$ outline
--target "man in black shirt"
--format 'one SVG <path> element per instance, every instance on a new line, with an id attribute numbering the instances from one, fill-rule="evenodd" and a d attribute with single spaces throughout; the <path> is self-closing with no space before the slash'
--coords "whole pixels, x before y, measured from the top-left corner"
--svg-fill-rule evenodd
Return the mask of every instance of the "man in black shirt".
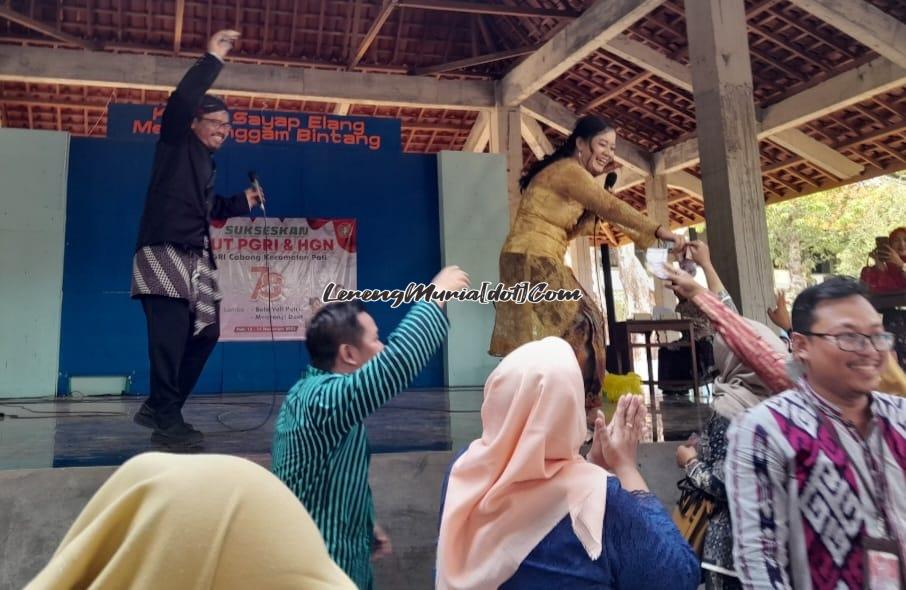
<path id="1" fill-rule="evenodd" d="M 223 100 L 206 94 L 223 67 L 223 60 L 239 36 L 238 32 L 226 30 L 214 34 L 208 43 L 208 52 L 191 67 L 170 97 L 164 112 L 133 263 L 132 296 L 141 300 L 147 321 L 150 365 L 150 396 L 133 419 L 136 423 L 153 429 L 152 442 L 164 445 L 188 446 L 200 444 L 204 436 L 183 420 L 181 411 L 219 337 L 219 302 L 221 298 L 214 273 L 215 265 L 210 246 L 210 220 L 250 214 L 251 208 L 263 202 L 263 197 L 253 187 L 225 199 L 213 193 L 215 166 L 212 154 L 223 145 L 231 130 L 229 112 Z"/>

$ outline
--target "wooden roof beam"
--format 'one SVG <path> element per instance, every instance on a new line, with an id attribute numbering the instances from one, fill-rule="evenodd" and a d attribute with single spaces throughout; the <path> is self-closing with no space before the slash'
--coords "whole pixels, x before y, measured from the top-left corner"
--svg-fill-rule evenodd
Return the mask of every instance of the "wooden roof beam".
<path id="1" fill-rule="evenodd" d="M 608 223 L 602 222 L 597 225 L 595 230 L 595 234 L 599 233 L 597 232 L 603 233 L 606 240 L 610 245 L 617 246 L 619 243 L 616 238 L 614 234 L 611 225 Z M 610 269 L 609 261 L 605 266 L 605 271 Z M 597 238 L 597 234 L 593 237 Z"/>
<path id="2" fill-rule="evenodd" d="M 906 121 L 901 121 L 891 127 L 887 127 L 860 135 L 855 138 L 845 140 L 837 143 L 834 147 L 837 150 L 842 150 L 854 148 L 864 143 L 875 143 L 881 141 L 889 137 L 906 131 Z M 806 160 L 800 156 L 784 161 L 774 163 L 762 169 L 763 174 L 769 174 L 800 164 Z"/>
<path id="3" fill-rule="evenodd" d="M 539 93 L 534 95 L 524 103 L 522 105 L 522 110 L 537 120 L 542 122 L 556 130 L 560 133 L 568 136 L 572 131 L 578 117 L 567 108 L 554 100 L 542 94 Z"/>
<path id="4" fill-rule="evenodd" d="M 462 151 L 479 153 L 484 152 L 488 145 L 490 140 L 490 113 L 486 109 L 480 112 L 472 127 L 464 145 Z"/>
<path id="5" fill-rule="evenodd" d="M 0 6 L 0 18 L 3 18 L 62 42 L 69 44 L 88 50 L 94 50 L 101 49 L 100 45 L 92 41 L 84 39 L 68 34 L 53 26 L 20 13 L 14 10 L 7 3 Z"/>
<path id="6" fill-rule="evenodd" d="M 691 93 L 693 89 L 691 71 L 689 67 L 666 56 L 640 43 L 623 36 L 616 39 L 608 44 L 605 49 L 634 64 Z M 816 165 L 840 178 L 848 178 L 862 173 L 863 167 L 831 148 L 800 131 L 791 128 L 780 132 L 777 136 L 770 136 L 772 141 L 804 157 Z M 756 112 L 761 119 L 762 114 L 760 109 L 756 107 Z M 602 97 L 589 104 L 600 104 Z"/>
<path id="7" fill-rule="evenodd" d="M 703 192 L 702 181 L 697 177 L 685 171 L 679 171 L 667 174 L 666 180 L 668 186 L 679 190 L 691 196 L 700 202 L 703 202 Z"/>
<path id="8" fill-rule="evenodd" d="M 880 58 L 829 79 L 824 82 L 787 99 L 763 109 L 762 124 L 768 135 L 788 128 L 795 127 L 906 84 L 906 68 L 901 67 L 884 58 Z"/>
<path id="9" fill-rule="evenodd" d="M 375 20 L 362 40 L 350 61 L 347 68 L 349 70 L 353 70 L 365 56 L 370 48 L 380 30 L 384 25 L 398 4 L 398 0 L 385 0 Z"/>
<path id="10" fill-rule="evenodd" d="M 181 49 L 181 45 L 183 30 L 185 10 L 185 4 L 186 0 L 176 0 L 173 51 L 174 55 L 178 55 Z"/>
<path id="11" fill-rule="evenodd" d="M 565 10 L 529 7 L 530 6 L 516 6 L 504 4 L 493 4 L 485 2 L 471 2 L 455 0 L 399 0 L 398 6 L 402 8 L 415 8 L 429 10 L 501 16 L 567 19 L 576 19 L 583 13 L 573 10 Z"/>
<path id="12" fill-rule="evenodd" d="M 537 120 L 523 112 L 521 115 L 521 132 L 523 138 L 537 159 L 540 160 L 554 151 L 553 147 Z"/>
<path id="13" fill-rule="evenodd" d="M 854 162 L 839 152 L 823 143 L 796 129 L 788 129 L 767 138 L 772 142 L 800 156 L 836 177 L 840 179 L 850 178 L 859 175 L 865 167 Z"/>
<path id="14" fill-rule="evenodd" d="M 552 37 L 538 50 L 510 71 L 501 82 L 501 97 L 504 106 L 518 106 L 544 87 L 611 40 L 615 38 L 662 3 L 663 0 L 597 0 L 582 16 L 571 22 Z"/>
<path id="15" fill-rule="evenodd" d="M 347 65 L 331 61 L 301 58 L 295 57 L 275 57 L 232 54 L 226 58 L 228 63 L 244 63 L 264 65 L 277 65 L 287 67 L 303 67 L 335 70 L 344 69 Z M 172 50 L 168 48 L 142 44 L 105 43 L 103 49 L 110 52 L 131 55 L 158 55 L 172 58 Z M 67 43 L 33 38 L 0 35 L 0 43 L 9 43 L 20 45 L 26 43 L 31 47 L 43 47 L 56 48 L 60 46 L 75 47 L 74 43 Z M 399 74 L 404 75 L 409 73 L 408 69 L 402 66 L 371 64 L 360 64 L 357 71 L 387 74 Z M 182 49 L 179 57 L 186 57 L 197 58 L 203 56 L 205 52 L 197 49 Z M 483 79 L 487 78 L 476 75 L 470 79 Z"/>
<path id="16" fill-rule="evenodd" d="M 829 79 L 811 88 L 780 102 L 762 109 L 758 139 L 763 139 L 814 120 L 851 105 L 906 84 L 906 70 L 883 57 Z M 697 136 L 654 153 L 654 164 L 658 172 L 671 172 L 680 170 L 699 163 Z"/>
<path id="17" fill-rule="evenodd" d="M 218 79 L 212 91 L 234 95 L 329 102 L 351 102 L 357 104 L 411 106 L 471 110 L 487 109 L 495 106 L 493 83 L 479 80 L 438 80 L 422 77 L 402 76 L 230 63 Z M 121 55 L 102 52 L 61 51 L 34 47 L 0 46 L 0 80 L 60 84 L 147 89 L 170 91 L 193 63 L 191 59 L 157 56 Z"/>
<path id="18" fill-rule="evenodd" d="M 853 182 L 849 180 L 837 180 L 839 181 L 822 184 L 819 188 L 815 188 L 800 190 L 796 189 L 788 193 L 774 197 L 766 199 L 767 204 L 771 204 L 785 201 L 814 193 L 820 191 L 841 187 Z M 901 163 L 896 163 L 887 167 L 883 168 L 873 166 L 869 168 L 860 176 L 859 180 L 866 180 L 877 177 L 892 174 L 900 171 L 904 168 Z"/>
<path id="19" fill-rule="evenodd" d="M 901 67 L 906 68 L 906 24 L 864 0 L 790 0 L 796 5 L 856 40 Z"/>
<path id="20" fill-rule="evenodd" d="M 625 35 L 621 35 L 608 42 L 604 47 L 605 50 L 627 61 L 652 73 L 658 77 L 690 93 L 693 91 L 691 70 L 688 66 L 670 58 L 640 42 L 634 40 Z"/>
<path id="21" fill-rule="evenodd" d="M 853 161 L 843 154 L 824 143 L 795 128 L 790 128 L 771 135 L 766 138 L 772 142 L 802 157 L 818 167 L 838 178 L 842 179 L 854 177 L 861 173 L 864 167 Z"/>
<path id="22" fill-rule="evenodd" d="M 496 52 L 434 65 L 417 68 L 412 71 L 412 75 L 428 75 L 441 73 L 494 62 L 523 56 L 532 53 L 537 50 L 537 46 L 526 47 Z"/>
<path id="23" fill-rule="evenodd" d="M 622 191 L 645 183 L 646 176 L 637 173 L 629 170 L 628 170 L 618 175 L 618 179 L 616 184 L 612 190 L 613 193 L 618 193 Z"/>

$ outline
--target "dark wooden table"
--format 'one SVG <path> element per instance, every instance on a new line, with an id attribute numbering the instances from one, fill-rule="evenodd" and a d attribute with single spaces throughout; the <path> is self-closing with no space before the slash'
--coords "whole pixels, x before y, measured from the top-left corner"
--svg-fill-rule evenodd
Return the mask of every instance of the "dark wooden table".
<path id="1" fill-rule="evenodd" d="M 695 339 L 694 327 L 691 321 L 679 319 L 669 320 L 628 320 L 624 323 L 626 330 L 626 347 L 629 352 L 629 370 L 634 372 L 634 360 L 632 352 L 634 348 L 644 348 L 645 352 L 649 378 L 642 381 L 649 387 L 652 427 L 652 435 L 654 442 L 658 441 L 658 426 L 657 421 L 658 409 L 655 386 L 687 386 L 691 384 L 686 381 L 660 381 L 654 372 L 653 365 L 652 349 L 670 344 L 680 347 L 689 347 L 691 356 L 694 394 L 696 402 L 700 399 L 699 388 L 700 384 L 696 349 L 694 345 Z M 652 332 L 673 331 L 690 334 L 688 341 L 662 342 L 658 341 L 652 342 Z M 645 343 L 633 343 L 632 334 L 644 334 Z"/>

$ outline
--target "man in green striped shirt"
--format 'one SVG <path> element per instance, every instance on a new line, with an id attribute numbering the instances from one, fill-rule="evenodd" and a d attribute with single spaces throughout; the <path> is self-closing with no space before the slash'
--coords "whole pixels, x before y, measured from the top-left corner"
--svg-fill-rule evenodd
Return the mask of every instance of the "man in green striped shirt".
<path id="1" fill-rule="evenodd" d="M 444 340 L 448 327 L 441 301 L 416 303 L 388 339 L 386 346 L 380 341 L 376 324 L 358 301 L 326 305 L 313 317 L 306 334 L 306 344 L 311 357 L 311 366 L 289 393 L 281 408 L 276 425 L 272 455 L 272 469 L 298 497 L 317 523 L 333 559 L 362 590 L 372 588 L 371 557 L 375 538 L 387 542 L 375 533 L 372 496 L 368 481 L 370 457 L 364 423 L 366 418 L 407 387 L 423 368 Z M 457 267 L 446 267 L 433 279 L 437 291 L 457 291 L 469 285 L 468 275 Z"/>

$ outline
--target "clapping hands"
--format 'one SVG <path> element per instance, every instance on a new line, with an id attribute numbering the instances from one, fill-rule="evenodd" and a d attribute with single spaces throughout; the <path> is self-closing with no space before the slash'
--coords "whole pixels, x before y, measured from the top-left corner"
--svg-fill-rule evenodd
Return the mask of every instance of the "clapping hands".
<path id="1" fill-rule="evenodd" d="M 596 420 L 593 440 L 588 460 L 615 473 L 628 469 L 635 469 L 637 465 L 636 457 L 638 445 L 646 431 L 647 408 L 639 395 L 625 395 L 619 398 L 617 408 L 609 424 L 607 424 L 604 415 L 600 411 Z"/>

